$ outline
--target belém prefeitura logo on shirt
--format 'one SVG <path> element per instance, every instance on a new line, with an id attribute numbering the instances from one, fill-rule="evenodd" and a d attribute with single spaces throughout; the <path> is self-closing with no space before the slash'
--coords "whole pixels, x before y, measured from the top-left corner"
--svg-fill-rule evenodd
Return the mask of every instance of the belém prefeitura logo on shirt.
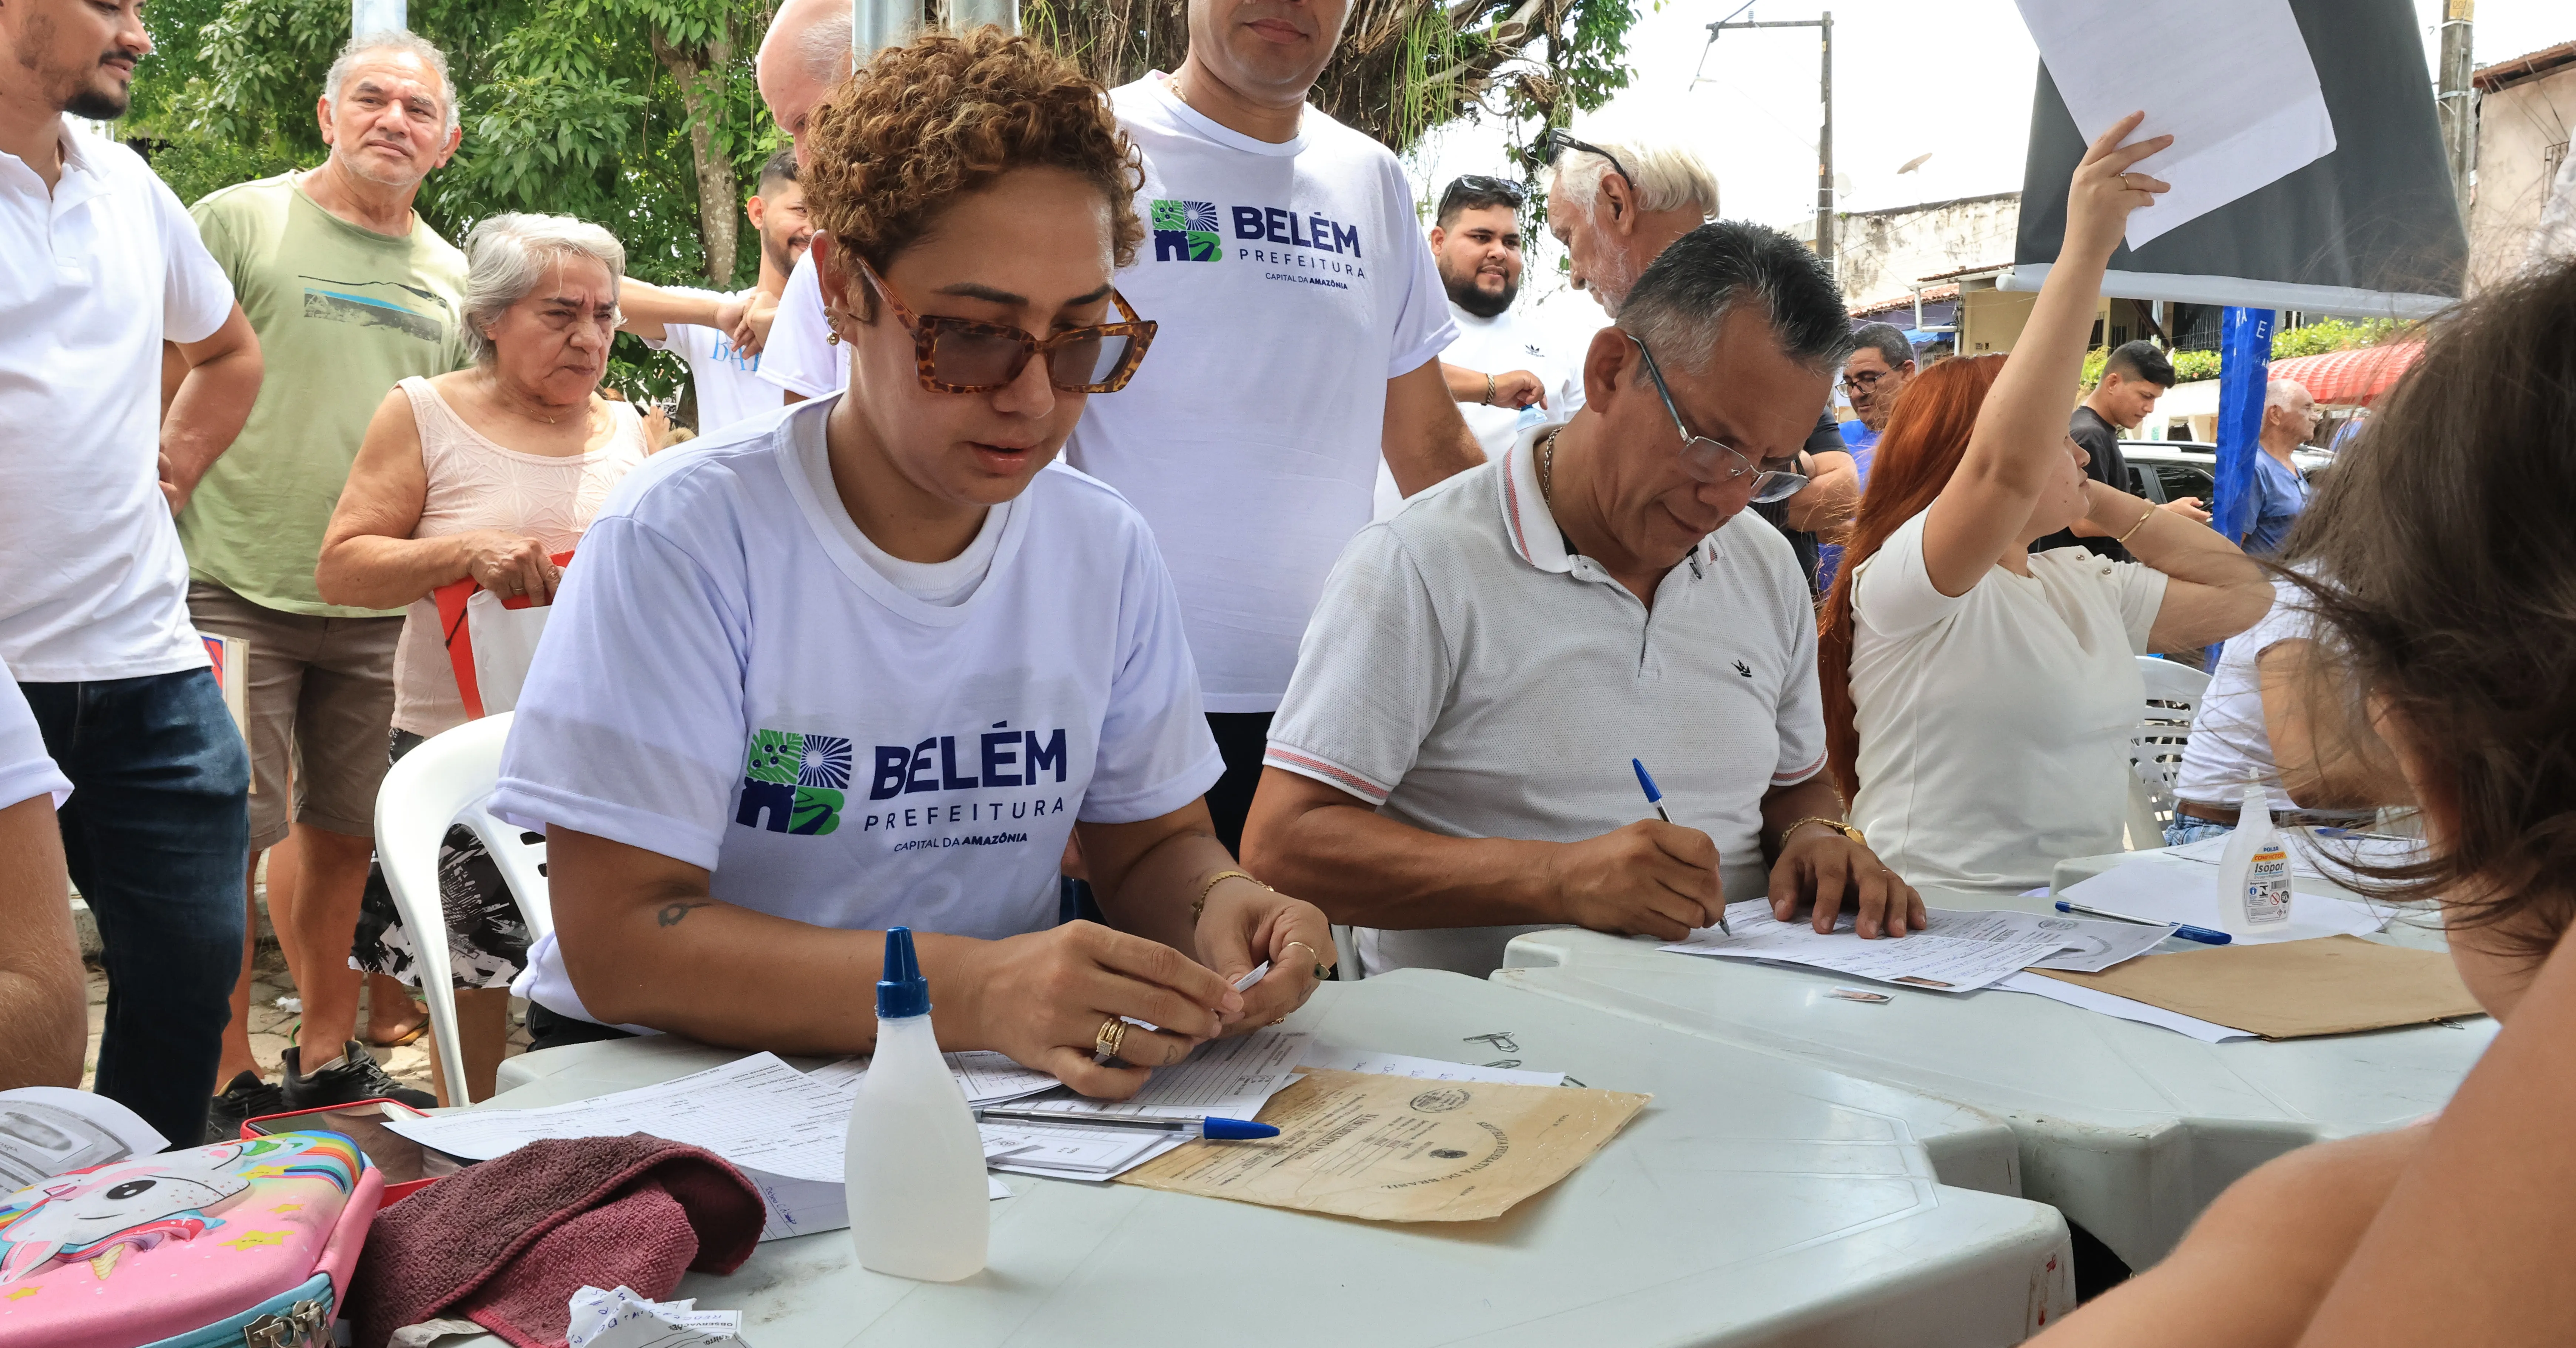
<path id="1" fill-rule="evenodd" d="M 1215 202 L 1182 199 L 1156 199 L 1150 203 L 1149 216 L 1156 261 L 1215 262 L 1226 260 L 1229 232 L 1236 259 L 1365 279 L 1360 229 L 1311 212 L 1302 215 L 1282 208 L 1233 205 L 1222 212 Z"/>
<path id="2" fill-rule="evenodd" d="M 1066 812 L 1067 802 L 1061 791 L 990 795 L 996 788 L 1034 788 L 1068 781 L 1067 730 L 1012 729 L 1006 720 L 979 733 L 931 735 L 912 745 L 874 745 L 868 765 L 867 802 L 857 824 L 862 832 L 1032 820 Z M 822 836 L 837 831 L 846 813 L 858 756 L 852 740 L 834 735 L 762 729 L 750 736 L 736 824 L 791 835 Z M 1006 834 L 963 841 L 1025 841 L 1026 834 Z"/>

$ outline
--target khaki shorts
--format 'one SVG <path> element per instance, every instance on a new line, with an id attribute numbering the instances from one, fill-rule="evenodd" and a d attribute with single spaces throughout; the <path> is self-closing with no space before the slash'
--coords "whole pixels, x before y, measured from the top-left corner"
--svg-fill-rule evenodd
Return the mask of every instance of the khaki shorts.
<path id="1" fill-rule="evenodd" d="M 255 856 L 288 835 L 290 778 L 294 821 L 350 836 L 371 837 L 375 799 L 388 765 L 386 750 L 393 706 L 393 660 L 403 617 L 320 617 L 262 607 L 218 584 L 192 579 L 188 602 L 194 624 L 201 632 L 242 642 L 246 649 L 246 705 L 253 786 L 249 801 L 251 853 Z"/>

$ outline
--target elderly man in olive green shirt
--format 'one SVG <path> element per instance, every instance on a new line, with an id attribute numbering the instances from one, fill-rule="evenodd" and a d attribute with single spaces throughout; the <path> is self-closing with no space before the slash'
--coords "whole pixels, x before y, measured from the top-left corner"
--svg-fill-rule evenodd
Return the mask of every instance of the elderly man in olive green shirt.
<path id="1" fill-rule="evenodd" d="M 247 966 L 237 988 L 210 1129 L 237 1129 L 239 1116 L 380 1096 L 432 1104 L 429 1094 L 397 1087 L 354 1040 L 360 980 L 347 960 L 373 847 L 373 801 L 387 766 L 394 650 L 402 615 L 323 603 L 313 577 L 324 532 L 374 409 L 400 378 L 442 374 L 467 364 L 459 328 L 467 260 L 411 209 L 422 179 L 449 161 L 461 140 L 455 96 L 442 53 L 418 36 L 394 31 L 354 39 L 331 68 L 316 111 L 330 155 L 320 167 L 223 188 L 191 208 L 207 248 L 229 277 L 268 357 L 268 374 L 242 435 L 196 488 L 177 520 L 191 568 L 190 611 L 200 632 L 244 648 L 244 704 L 253 768 L 250 840 L 253 876 L 263 851 L 293 835 L 300 877 L 271 887 L 272 912 L 303 1000 L 303 1021 L 282 1088 L 261 1081 L 246 1035 Z M 403 1032 L 416 1017 L 400 986 L 384 980 L 369 1030 Z"/>

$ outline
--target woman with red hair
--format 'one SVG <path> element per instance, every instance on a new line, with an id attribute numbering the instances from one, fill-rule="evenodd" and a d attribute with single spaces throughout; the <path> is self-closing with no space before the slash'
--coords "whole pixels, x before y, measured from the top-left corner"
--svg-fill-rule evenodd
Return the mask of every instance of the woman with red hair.
<path id="1" fill-rule="evenodd" d="M 2135 654 L 2199 646 L 2243 631 L 2263 615 L 2271 595 L 2262 572 L 2217 533 L 2085 476 L 2086 453 L 2066 435 L 2066 420 L 2107 260 L 2130 213 L 2166 187 L 2130 165 L 2168 145 L 2166 136 L 2121 146 L 2141 118 L 2133 114 L 2092 144 L 2070 187 L 2066 240 L 2013 354 L 1945 361 L 1915 378 L 1896 404 L 1823 622 L 1819 651 L 1831 766 L 1877 853 L 1910 882 L 2015 893 L 2048 883 L 2056 860 L 2120 850 L 2127 795 L 2127 742 L 2145 699 Z M 2079 534 L 2119 538 L 2140 562 L 2112 563 L 2076 547 L 2028 555 L 2030 542 L 2070 526 Z"/>

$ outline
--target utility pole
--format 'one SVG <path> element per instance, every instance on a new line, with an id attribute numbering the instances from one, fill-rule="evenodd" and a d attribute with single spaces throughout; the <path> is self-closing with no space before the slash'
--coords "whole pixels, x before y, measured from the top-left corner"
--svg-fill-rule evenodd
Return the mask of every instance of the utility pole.
<path id="1" fill-rule="evenodd" d="M 1837 253 L 1834 235 L 1833 164 L 1832 32 L 1833 20 L 1829 10 L 1814 20 L 1788 21 L 1722 21 L 1706 25 L 1711 47 L 1724 30 L 1809 27 L 1821 29 L 1821 70 L 1820 79 L 1821 121 L 1818 148 L 1816 215 L 1816 251 L 1831 273 Z M 2450 0 L 2455 6 L 2465 7 L 2471 0 Z"/>
<path id="2" fill-rule="evenodd" d="M 2437 103 L 2441 132 L 2458 205 L 2465 221 L 2470 205 L 2476 152 L 2477 98 L 2472 81 L 2472 14 L 2474 0 L 2447 0 L 2446 17 L 2441 27 Z"/>

